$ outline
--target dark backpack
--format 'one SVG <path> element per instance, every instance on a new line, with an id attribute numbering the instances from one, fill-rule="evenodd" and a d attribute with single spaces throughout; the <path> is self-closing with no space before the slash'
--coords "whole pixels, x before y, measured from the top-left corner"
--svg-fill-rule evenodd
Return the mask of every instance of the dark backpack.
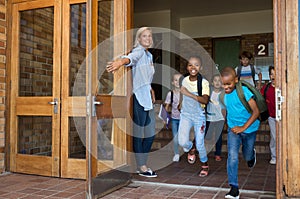
<path id="1" fill-rule="evenodd" d="M 251 73 L 253 80 L 254 84 L 255 82 L 255 72 L 254 65 L 251 64 L 250 66 L 251 68 Z M 237 74 L 238 80 L 240 80 L 241 72 L 243 66 L 241 65 L 239 65 L 237 69 Z"/>
<path id="2" fill-rule="evenodd" d="M 250 106 L 246 100 L 244 94 L 242 87 L 243 86 L 247 87 L 253 94 L 254 100 L 256 101 L 260 114 L 258 119 L 261 121 L 264 121 L 268 119 L 269 115 L 267 105 L 265 101 L 265 99 L 259 91 L 253 86 L 249 83 L 243 80 L 240 80 L 236 85 L 237 94 L 240 100 L 246 109 L 249 113 L 252 113 L 252 110 Z M 223 91 L 220 95 L 220 99 L 221 103 L 225 106 L 224 100 L 224 96 L 225 94 Z"/>

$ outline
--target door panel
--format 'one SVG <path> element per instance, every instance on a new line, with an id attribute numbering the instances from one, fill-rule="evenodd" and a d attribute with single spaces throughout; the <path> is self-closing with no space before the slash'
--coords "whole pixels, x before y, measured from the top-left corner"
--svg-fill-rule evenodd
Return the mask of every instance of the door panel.
<path id="1" fill-rule="evenodd" d="M 67 1 L 63 1 L 63 30 L 62 51 L 64 55 L 62 59 L 62 90 L 64 91 L 61 96 L 62 100 L 61 134 L 62 138 L 61 153 L 61 176 L 67 178 L 79 178 L 86 179 L 86 145 L 85 141 L 86 113 L 86 84 L 85 61 L 87 52 L 86 37 L 86 1 Z"/>
<path id="2" fill-rule="evenodd" d="M 60 32 L 56 31 L 56 27 L 60 27 L 60 16 L 59 18 L 60 5 L 59 1 L 36 1 L 31 4 L 27 3 L 22 3 L 13 5 L 13 23 L 12 27 L 13 39 L 11 64 L 12 68 L 11 85 L 12 89 L 11 96 L 11 112 L 10 123 L 12 135 L 11 154 L 11 171 L 49 176 L 59 176 L 60 138 L 60 106 L 59 102 L 60 90 L 60 57 L 55 55 L 60 55 Z"/>

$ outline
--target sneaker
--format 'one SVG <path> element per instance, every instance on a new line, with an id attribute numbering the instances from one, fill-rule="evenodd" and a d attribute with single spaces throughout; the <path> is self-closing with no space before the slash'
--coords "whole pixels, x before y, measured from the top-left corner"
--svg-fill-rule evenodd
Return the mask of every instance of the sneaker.
<path id="1" fill-rule="evenodd" d="M 276 159 L 271 159 L 269 163 L 273 165 L 277 164 L 276 163 Z"/>
<path id="2" fill-rule="evenodd" d="M 232 199 L 239 199 L 239 189 L 236 187 L 231 186 L 231 188 L 229 192 L 225 195 L 225 198 Z"/>
<path id="3" fill-rule="evenodd" d="M 147 168 L 149 169 L 145 172 L 140 171 L 138 175 L 145 177 L 157 177 L 157 174 L 149 168 Z"/>
<path id="4" fill-rule="evenodd" d="M 256 162 L 256 150 L 254 149 L 253 148 L 254 152 L 254 158 L 251 160 L 247 162 L 249 168 L 251 169 L 255 166 Z"/>
<path id="5" fill-rule="evenodd" d="M 175 154 L 173 158 L 173 162 L 179 162 L 180 157 L 179 154 Z"/>

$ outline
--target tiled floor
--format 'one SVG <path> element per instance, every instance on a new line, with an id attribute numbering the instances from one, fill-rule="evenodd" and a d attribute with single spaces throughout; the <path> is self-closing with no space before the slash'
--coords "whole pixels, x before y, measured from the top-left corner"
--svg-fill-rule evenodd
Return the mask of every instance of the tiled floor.
<path id="1" fill-rule="evenodd" d="M 221 162 L 217 162 L 211 157 L 209 162 L 210 168 L 209 176 L 203 178 L 198 177 L 199 167 L 196 162 L 194 165 L 189 165 L 183 156 L 180 162 L 174 163 L 163 169 L 157 171 L 159 177 L 155 178 L 145 178 L 134 174 L 132 180 L 131 184 L 103 197 L 107 199 L 126 198 L 149 198 L 154 199 L 167 198 L 171 199 L 196 198 L 204 199 L 209 198 L 224 198 L 225 193 L 228 192 L 226 169 L 226 162 L 224 157 Z M 86 198 L 85 193 L 85 181 L 81 180 L 51 178 L 32 175 L 14 174 L 7 174 L 0 176 L 0 199 L 17 198 L 27 198 L 34 199 L 38 198 L 59 199 L 65 198 L 78 199 L 82 199 Z M 277 166 L 268 164 L 269 155 L 259 154 L 257 163 L 254 169 L 250 170 L 246 165 L 246 163 L 241 157 L 239 172 L 239 180 L 241 191 L 241 198 L 275 198 L 275 191 L 276 179 L 275 174 Z"/>

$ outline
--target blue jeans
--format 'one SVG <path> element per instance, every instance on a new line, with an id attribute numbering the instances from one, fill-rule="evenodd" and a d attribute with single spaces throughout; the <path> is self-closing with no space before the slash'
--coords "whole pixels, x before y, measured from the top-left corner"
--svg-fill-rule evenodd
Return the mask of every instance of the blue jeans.
<path id="1" fill-rule="evenodd" d="M 189 118 L 181 115 L 179 126 L 178 135 L 179 145 L 184 148 L 182 149 L 186 152 L 187 152 L 193 147 L 193 143 L 190 139 L 190 128 L 194 126 L 195 139 L 196 149 L 197 149 L 199 153 L 199 157 L 201 162 L 204 163 L 208 161 L 206 150 L 204 143 L 205 130 L 206 122 L 205 116 L 200 119 L 198 118 L 193 117 Z"/>
<path id="2" fill-rule="evenodd" d="M 227 169 L 228 181 L 229 185 L 233 186 L 238 187 L 238 172 L 239 154 L 239 150 L 241 143 L 242 145 L 242 150 L 243 158 L 247 161 L 251 161 L 254 157 L 254 148 L 256 137 L 256 131 L 251 133 L 244 133 L 236 134 L 232 132 L 230 128 L 228 128 L 228 138 L 227 142 L 228 150 Z"/>
<path id="3" fill-rule="evenodd" d="M 172 127 L 173 140 L 174 154 L 179 154 L 179 148 L 178 133 L 178 129 L 180 120 L 178 119 L 173 119 L 173 117 L 171 121 Z"/>
<path id="4" fill-rule="evenodd" d="M 148 155 L 151 149 L 155 134 L 155 113 L 154 109 L 145 112 L 144 107 L 143 107 L 139 104 L 135 96 L 134 94 L 133 97 L 133 148 L 135 155 L 137 166 L 139 168 L 147 163 Z"/>

